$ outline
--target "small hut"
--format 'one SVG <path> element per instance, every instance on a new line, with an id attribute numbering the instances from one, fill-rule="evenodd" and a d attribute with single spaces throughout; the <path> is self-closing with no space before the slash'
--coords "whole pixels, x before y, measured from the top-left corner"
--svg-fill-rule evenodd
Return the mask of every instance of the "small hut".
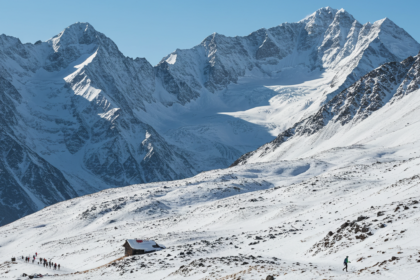
<path id="1" fill-rule="evenodd" d="M 145 240 L 139 239 L 135 238 L 137 239 L 127 239 L 123 246 L 124 248 L 125 246 L 125 256 L 137 255 L 149 253 L 161 250 L 166 248 L 165 246 L 157 244 L 155 241 L 151 240 Z"/>

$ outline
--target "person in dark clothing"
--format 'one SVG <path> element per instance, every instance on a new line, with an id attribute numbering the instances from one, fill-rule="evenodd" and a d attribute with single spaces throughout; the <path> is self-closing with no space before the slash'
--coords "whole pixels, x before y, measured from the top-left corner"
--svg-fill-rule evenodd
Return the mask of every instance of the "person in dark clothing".
<path id="1" fill-rule="evenodd" d="M 58 264 L 58 270 L 60 270 L 60 264 Z"/>
<path id="2" fill-rule="evenodd" d="M 348 260 L 348 256 L 347 255 L 344 261 L 344 263 L 345 267 L 343 268 L 343 272 L 345 268 L 346 271 L 347 273 L 348 271 L 347 272 L 348 264 L 349 263 L 351 262 Z"/>

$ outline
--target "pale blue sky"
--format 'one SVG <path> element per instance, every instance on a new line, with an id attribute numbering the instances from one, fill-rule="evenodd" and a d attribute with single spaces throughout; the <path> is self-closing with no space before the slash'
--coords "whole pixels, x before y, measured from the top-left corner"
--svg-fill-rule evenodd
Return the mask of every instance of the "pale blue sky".
<path id="1" fill-rule="evenodd" d="M 140 1 L 124 0 L 115 1 L 107 0 L 73 0 L 63 1 L 39 0 L 33 1 L 12 0 L 6 1 L 0 0 L 0 34 L 2 33 L 20 38 L 22 42 L 29 42 L 33 43 L 38 40 L 46 40 L 57 34 L 66 27 L 78 21 L 91 23 L 96 29 L 111 38 L 126 56 L 135 57 L 146 57 L 154 66 L 163 57 L 178 48 L 190 48 L 198 44 L 207 36 L 215 32 L 229 36 L 246 35 L 260 28 L 269 28 L 285 22 L 295 22 L 314 12 L 321 7 L 330 6 L 337 9 L 343 8 L 353 15 L 360 23 L 372 22 L 387 17 L 403 28 L 420 43 L 420 18 L 418 14 L 420 9 L 420 1 L 360 0 L 347 1 L 299 0 L 280 1 L 266 0 L 251 1 L 245 0 L 214 0 L 210 1 L 190 0 L 169 1 L 159 0 Z"/>

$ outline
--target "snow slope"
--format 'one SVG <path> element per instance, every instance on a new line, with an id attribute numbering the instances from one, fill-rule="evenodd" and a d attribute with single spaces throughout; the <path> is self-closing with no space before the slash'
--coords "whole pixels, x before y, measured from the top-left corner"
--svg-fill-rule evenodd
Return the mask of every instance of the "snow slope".
<path id="1" fill-rule="evenodd" d="M 295 124 L 283 132 L 274 140 L 262 146 L 258 149 L 242 156 L 232 165 L 244 164 L 248 162 L 257 162 L 270 161 L 276 159 L 292 159 L 309 156 L 335 147 L 355 145 L 379 144 L 377 138 L 372 136 L 384 131 L 388 133 L 379 141 L 391 141 L 395 135 L 405 138 L 408 133 L 413 133 L 409 122 L 393 130 L 389 126 L 388 120 L 383 122 L 384 118 L 393 119 L 396 123 L 402 115 L 414 113 L 407 108 L 401 108 L 400 112 L 387 114 L 382 112 L 392 111 L 401 99 L 405 99 L 415 94 L 420 87 L 420 54 L 414 57 L 410 57 L 399 63 L 395 62 L 387 63 L 372 71 L 363 77 L 348 88 L 342 91 L 331 100 L 320 108 L 318 112 Z"/>
<path id="2" fill-rule="evenodd" d="M 0 279 L 23 279 L 20 274 L 38 272 L 61 275 L 48 279 L 130 279 L 142 277 L 149 279 L 264 279 L 269 274 L 281 279 L 415 279 L 419 276 L 420 246 L 418 235 L 420 220 L 419 173 L 420 157 L 417 153 L 420 142 L 420 90 L 416 90 L 380 108 L 346 132 L 341 143 L 329 149 L 320 149 L 298 159 L 269 161 L 245 164 L 226 169 L 205 172 L 190 178 L 176 181 L 151 183 L 107 190 L 55 204 L 10 224 L 0 227 Z M 134 237 L 151 239 L 166 246 L 165 250 L 153 254 L 123 258 L 123 242 Z M 10 262 L 12 256 L 31 255 L 35 252 L 62 265 L 64 271 L 54 271 L 20 261 Z M 349 273 L 342 272 L 342 263 L 345 256 L 350 256 Z"/>

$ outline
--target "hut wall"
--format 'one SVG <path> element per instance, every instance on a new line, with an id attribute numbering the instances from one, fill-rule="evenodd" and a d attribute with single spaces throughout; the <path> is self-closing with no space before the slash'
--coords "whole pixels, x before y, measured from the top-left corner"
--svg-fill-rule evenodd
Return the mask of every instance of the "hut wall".
<path id="1" fill-rule="evenodd" d="M 127 241 L 124 245 L 125 249 L 125 256 L 128 256 L 133 255 L 133 250 L 129 245 Z"/>

